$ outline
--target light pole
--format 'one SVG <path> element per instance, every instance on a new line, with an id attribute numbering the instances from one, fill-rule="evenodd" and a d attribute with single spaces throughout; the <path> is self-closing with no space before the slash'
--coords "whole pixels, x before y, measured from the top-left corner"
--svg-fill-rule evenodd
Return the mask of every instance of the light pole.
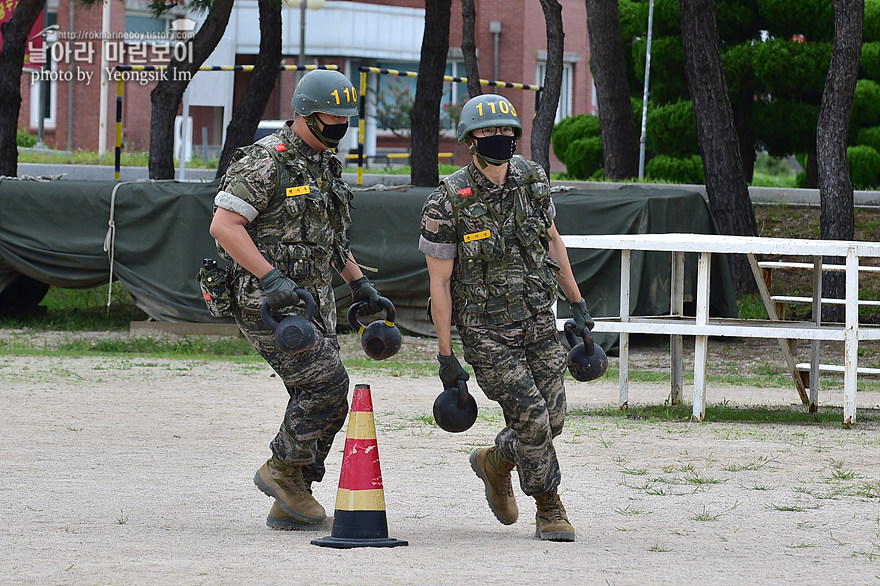
<path id="1" fill-rule="evenodd" d="M 305 66 L 305 43 L 306 21 L 306 10 L 321 10 L 324 6 L 326 0 L 282 0 L 284 5 L 291 8 L 299 8 L 300 12 L 300 30 L 299 55 L 297 65 L 301 67 Z M 297 71 L 297 82 L 305 72 L 303 71 Z"/>

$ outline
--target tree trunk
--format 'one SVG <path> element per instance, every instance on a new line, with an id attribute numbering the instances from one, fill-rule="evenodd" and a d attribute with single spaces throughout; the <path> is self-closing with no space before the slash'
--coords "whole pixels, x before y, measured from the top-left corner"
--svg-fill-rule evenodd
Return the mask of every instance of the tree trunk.
<path id="1" fill-rule="evenodd" d="M 3 39 L 3 46 L 0 52 L 0 176 L 17 177 L 17 125 L 21 104 L 21 78 L 28 35 L 45 4 L 45 0 L 20 0 L 11 18 L 0 26 L 0 33 Z"/>
<path id="2" fill-rule="evenodd" d="M 743 169 L 733 115 L 721 62 L 714 0 L 680 0 L 680 17 L 688 87 L 692 97 L 700 150 L 704 167 L 709 205 L 721 234 L 754 236 L 758 233 L 746 182 L 743 177 Z M 738 294 L 756 291 L 756 283 L 744 255 L 733 255 L 729 258 L 732 277 Z"/>
<path id="3" fill-rule="evenodd" d="M 835 26 L 831 61 L 826 79 L 817 125 L 817 162 L 821 212 L 820 219 L 820 239 L 839 240 L 852 240 L 854 236 L 854 212 L 853 189 L 848 167 L 847 154 L 847 137 L 860 61 L 864 12 L 864 0 L 833 0 Z M 845 298 L 845 275 L 841 273 L 825 273 L 823 277 L 823 297 Z M 845 321 L 844 308 L 839 306 L 828 306 L 824 312 L 830 321 Z M 829 257 L 825 262 L 843 264 L 846 259 Z"/>
<path id="4" fill-rule="evenodd" d="M 252 72 L 240 101 L 236 107 L 226 133 L 226 137 L 215 177 L 219 178 L 223 176 L 234 152 L 239 147 L 252 143 L 255 132 L 274 88 L 279 71 L 282 55 L 282 24 L 280 3 L 269 0 L 259 0 L 260 49 Z"/>
<path id="5" fill-rule="evenodd" d="M 814 147 L 807 155 L 806 159 L 805 178 L 804 188 L 815 189 L 819 187 L 818 160 L 816 149 Z"/>
<path id="6" fill-rule="evenodd" d="M 451 0 L 425 0 L 425 27 L 420 56 L 419 74 L 411 117 L 411 182 L 416 186 L 436 186 L 439 182 L 438 162 L 439 136 L 439 113 L 443 90 L 443 77 L 445 73 L 451 11 Z"/>
<path id="7" fill-rule="evenodd" d="M 474 0 L 462 0 L 462 23 L 463 27 L 462 34 L 462 43 L 461 47 L 466 70 L 467 86 L 469 97 L 474 97 L 482 94 L 482 88 L 480 81 L 478 62 L 476 56 L 475 33 L 475 9 Z"/>
<path id="8" fill-rule="evenodd" d="M 197 33 L 188 43 L 188 50 L 183 61 L 173 59 L 168 65 L 167 76 L 158 82 L 151 94 L 151 110 L 149 172 L 151 179 L 173 179 L 175 175 L 173 156 L 173 135 L 174 121 L 183 95 L 192 77 L 213 51 L 225 32 L 231 12 L 233 0 L 215 0 L 204 22 Z"/>
<path id="9" fill-rule="evenodd" d="M 604 172 L 606 179 L 625 179 L 638 176 L 639 140 L 630 99 L 630 91 L 627 79 L 623 43 L 620 33 L 619 8 L 617 0 L 586 0 L 587 18 L 590 47 L 590 65 L 596 87 L 603 150 Z"/>
<path id="10" fill-rule="evenodd" d="M 531 150 L 531 159 L 543 166 L 549 174 L 550 163 L 549 152 L 552 129 L 554 124 L 561 90 L 563 58 L 564 52 L 564 35 L 562 18 L 561 14 L 562 8 L 557 0 L 540 0 L 545 17 L 547 40 L 547 57 L 546 70 L 540 104 L 537 109 L 533 120 L 530 144 Z"/>
<path id="11" fill-rule="evenodd" d="M 740 151 L 741 160 L 743 168 L 743 177 L 747 185 L 750 184 L 753 178 L 754 170 L 756 159 L 754 129 L 751 123 L 751 105 L 753 102 L 753 93 L 749 93 L 748 95 L 740 96 L 733 106 L 734 116 L 734 120 Z"/>

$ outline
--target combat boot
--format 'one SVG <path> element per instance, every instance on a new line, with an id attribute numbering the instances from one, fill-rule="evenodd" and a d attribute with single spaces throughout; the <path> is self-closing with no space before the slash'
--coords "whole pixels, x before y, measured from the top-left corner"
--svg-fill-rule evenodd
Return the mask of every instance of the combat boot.
<path id="1" fill-rule="evenodd" d="M 555 489 L 534 496 L 537 505 L 536 520 L 536 537 L 543 540 L 571 542 L 575 540 L 575 531 L 572 525 L 568 522 L 566 511 Z"/>
<path id="2" fill-rule="evenodd" d="M 254 477 L 254 483 L 263 493 L 276 499 L 280 507 L 287 515 L 301 522 L 315 524 L 320 523 L 326 519 L 325 509 L 314 498 L 305 483 L 302 473 L 302 468 L 298 466 L 288 466 L 273 457 L 260 467 Z"/>
<path id="3" fill-rule="evenodd" d="M 278 501 L 274 500 L 266 519 L 266 524 L 270 529 L 289 531 L 311 531 L 332 527 L 332 517 L 328 517 L 321 522 L 315 524 L 311 523 L 305 523 L 290 516 L 282 509 Z"/>
<path id="4" fill-rule="evenodd" d="M 495 447 L 489 448 L 480 448 L 473 451 L 470 456 L 470 461 L 472 468 L 478 477 L 484 482 L 486 499 L 494 515 L 502 524 L 507 525 L 515 523 L 519 513 L 512 486 L 511 474 L 514 464 L 503 459 L 499 456 Z"/>

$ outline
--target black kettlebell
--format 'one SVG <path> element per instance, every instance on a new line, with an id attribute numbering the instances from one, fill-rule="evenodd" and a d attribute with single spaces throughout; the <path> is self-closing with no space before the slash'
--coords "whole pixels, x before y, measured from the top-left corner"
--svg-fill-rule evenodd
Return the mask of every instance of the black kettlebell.
<path id="1" fill-rule="evenodd" d="M 264 300 L 261 309 L 261 315 L 264 322 L 275 334 L 276 344 L 281 351 L 290 354 L 296 354 L 309 349 L 315 345 L 317 336 L 311 321 L 314 316 L 316 305 L 313 297 L 307 290 L 297 287 L 294 291 L 300 299 L 305 302 L 304 316 L 294 315 L 286 317 L 279 323 L 271 315 L 268 301 Z"/>
<path id="2" fill-rule="evenodd" d="M 476 420 L 477 414 L 477 405 L 475 399 L 469 394 L 465 380 L 457 379 L 457 387 L 444 387 L 443 391 L 436 399 L 433 405 L 433 413 L 435 421 L 441 429 L 453 433 L 462 432 L 470 428 Z"/>
<path id="3" fill-rule="evenodd" d="M 590 330 L 585 328 L 582 335 L 583 342 L 578 344 L 574 331 L 577 325 L 574 320 L 567 320 L 564 325 L 564 331 L 568 342 L 571 347 L 568 357 L 568 370 L 575 379 L 581 382 L 592 381 L 604 375 L 608 367 L 608 361 L 606 353 L 599 345 L 594 343 Z"/>
<path id="4" fill-rule="evenodd" d="M 383 360 L 395 355 L 401 349 L 402 339 L 400 331 L 394 324 L 395 314 L 395 308 L 391 301 L 384 297 L 379 297 L 379 306 L 385 310 L 385 320 L 376 320 L 365 326 L 357 318 L 357 312 L 368 304 L 367 299 L 352 304 L 348 311 L 347 316 L 349 323 L 361 337 L 361 344 L 363 349 L 368 356 L 376 360 Z"/>

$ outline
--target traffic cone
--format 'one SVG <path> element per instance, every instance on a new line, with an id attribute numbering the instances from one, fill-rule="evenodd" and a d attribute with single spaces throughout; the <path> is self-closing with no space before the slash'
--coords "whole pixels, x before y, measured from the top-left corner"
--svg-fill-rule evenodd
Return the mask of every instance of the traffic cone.
<path id="1" fill-rule="evenodd" d="M 357 384 L 355 389 L 351 407 L 331 535 L 323 538 L 312 540 L 311 545 L 338 548 L 407 546 L 408 542 L 388 537 L 387 522 L 370 387 L 364 384 Z"/>

